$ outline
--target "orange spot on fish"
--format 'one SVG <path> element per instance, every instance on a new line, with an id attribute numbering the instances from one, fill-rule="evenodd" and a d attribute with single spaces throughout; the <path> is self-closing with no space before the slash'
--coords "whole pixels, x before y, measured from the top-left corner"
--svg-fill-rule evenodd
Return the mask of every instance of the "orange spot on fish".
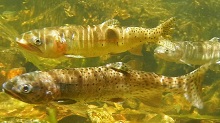
<path id="1" fill-rule="evenodd" d="M 65 53 L 67 50 L 67 44 L 65 42 L 55 41 L 54 41 L 56 48 L 56 52 L 59 54 L 65 54 Z"/>

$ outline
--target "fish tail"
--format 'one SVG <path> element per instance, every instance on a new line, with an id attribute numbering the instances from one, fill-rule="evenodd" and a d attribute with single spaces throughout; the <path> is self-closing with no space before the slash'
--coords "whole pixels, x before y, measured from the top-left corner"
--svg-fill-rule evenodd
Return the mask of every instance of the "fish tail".
<path id="1" fill-rule="evenodd" d="M 173 29 L 175 18 L 173 17 L 169 19 L 163 23 L 158 26 L 157 28 L 162 30 L 162 37 L 165 38 L 171 38 L 170 34 L 171 34 Z"/>
<path id="2" fill-rule="evenodd" d="M 202 91 L 202 83 L 204 76 L 205 72 L 210 68 L 208 67 L 212 64 L 210 63 L 206 63 L 208 64 L 205 64 L 201 66 L 195 70 L 191 72 L 188 74 L 184 75 L 180 77 L 182 81 L 181 83 L 180 81 L 180 84 L 183 89 L 185 98 L 190 102 L 191 102 L 192 105 L 200 109 L 203 108 L 203 102 L 201 97 Z"/>

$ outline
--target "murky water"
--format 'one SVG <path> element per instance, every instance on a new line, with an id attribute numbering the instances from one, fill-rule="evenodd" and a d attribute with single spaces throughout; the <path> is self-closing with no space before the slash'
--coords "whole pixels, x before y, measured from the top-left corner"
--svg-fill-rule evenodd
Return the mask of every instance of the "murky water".
<path id="1" fill-rule="evenodd" d="M 192 66 L 168 62 L 154 58 L 153 52 L 154 46 L 147 45 L 142 51 L 142 56 L 134 55 L 128 52 L 92 58 L 79 59 L 73 58 L 60 58 L 56 59 L 42 58 L 25 51 L 18 47 L 15 41 L 16 37 L 23 33 L 33 29 L 37 29 L 54 26 L 62 26 L 67 24 L 84 25 L 96 25 L 113 18 L 118 20 L 121 26 L 135 26 L 149 28 L 155 27 L 171 17 L 176 17 L 175 27 L 172 35 L 172 40 L 202 41 L 211 39 L 213 37 L 218 37 L 220 33 L 219 11 L 220 7 L 220 0 L 178 0 L 156 0 L 152 1 L 148 0 L 140 0 L 136 1 L 126 0 L 86 0 L 82 1 L 78 0 L 52 0 L 48 1 L 42 0 L 0 0 L 0 7 L 0 82 L 1 84 L 14 76 L 27 72 L 38 70 L 47 70 L 55 68 L 66 68 L 77 67 L 98 66 L 119 61 L 127 63 L 134 69 L 146 71 L 169 76 L 177 76 L 185 74 L 195 69 L 198 66 Z M 85 122 L 116 122 L 120 123 L 141 122 L 208 122 L 220 122 L 220 92 L 218 88 L 220 88 L 220 79 L 217 72 L 209 70 L 206 74 L 203 84 L 203 94 L 204 108 L 200 109 L 192 108 L 187 101 L 180 96 L 168 93 L 163 95 L 163 102 L 166 107 L 156 107 L 145 105 L 136 100 L 127 100 L 123 103 L 105 102 L 97 102 L 86 104 L 74 104 L 64 105 L 53 103 L 46 105 L 33 105 L 24 103 L 14 99 L 2 92 L 0 94 L 0 122 L 58 122 L 62 123 L 71 122 L 76 122 L 80 123 Z"/>

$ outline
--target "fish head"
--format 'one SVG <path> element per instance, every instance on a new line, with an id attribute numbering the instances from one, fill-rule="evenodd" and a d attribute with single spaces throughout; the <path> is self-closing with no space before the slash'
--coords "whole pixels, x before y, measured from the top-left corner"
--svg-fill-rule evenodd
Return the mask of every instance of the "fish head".
<path id="1" fill-rule="evenodd" d="M 167 48 L 167 47 L 162 46 L 158 46 L 154 51 L 154 56 L 156 56 L 156 57 L 167 61 L 174 62 L 178 62 L 182 57 L 182 53 L 177 47 L 175 50 Z"/>
<path id="2" fill-rule="evenodd" d="M 16 42 L 21 48 L 26 50 L 27 51 L 31 52 L 31 53 L 41 57 L 48 58 L 53 58 L 60 57 L 66 50 L 66 43 L 65 39 L 60 36 L 59 31 L 56 30 L 52 28 L 46 28 L 42 29 L 37 29 L 23 33 L 21 36 L 16 38 Z"/>
<path id="3" fill-rule="evenodd" d="M 27 103 L 34 104 L 39 104 L 46 103 L 52 100 L 52 96 L 50 91 L 48 91 L 46 87 L 36 75 L 32 75 L 32 73 L 26 73 L 19 76 L 14 77 L 16 78 L 11 79 L 3 84 L 3 91 L 8 94 L 14 98 Z"/>

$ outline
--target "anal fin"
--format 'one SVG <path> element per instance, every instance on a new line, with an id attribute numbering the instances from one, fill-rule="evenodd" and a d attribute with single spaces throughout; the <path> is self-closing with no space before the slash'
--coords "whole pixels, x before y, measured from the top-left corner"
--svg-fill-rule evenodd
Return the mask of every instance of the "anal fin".
<path id="1" fill-rule="evenodd" d="M 143 104 L 154 107 L 161 107 L 162 105 L 162 91 L 161 91 L 157 89 L 148 89 L 150 90 L 145 90 L 141 92 L 135 92 L 132 94 L 136 95 L 134 97 L 141 101 Z"/>

